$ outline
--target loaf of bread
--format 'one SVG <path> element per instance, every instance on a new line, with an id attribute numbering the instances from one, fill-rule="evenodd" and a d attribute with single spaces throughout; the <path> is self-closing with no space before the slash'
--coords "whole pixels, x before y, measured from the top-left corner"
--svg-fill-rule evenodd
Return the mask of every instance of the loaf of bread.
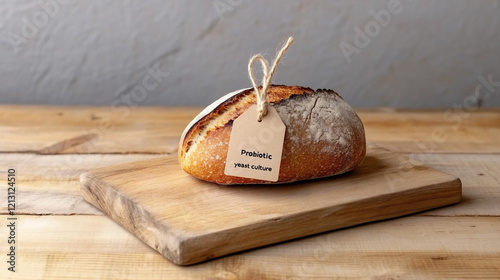
<path id="1" fill-rule="evenodd" d="M 271 85 L 268 90 L 267 94 L 270 105 L 275 108 L 286 127 L 278 182 L 271 182 L 254 179 L 224 175 L 226 159 L 233 121 L 251 106 L 256 103 L 256 97 L 253 88 L 240 90 L 226 95 L 209 106 L 198 115 L 186 128 L 180 140 L 178 157 L 181 167 L 188 173 L 200 179 L 221 184 L 247 184 L 284 183 L 330 176 L 343 173 L 354 169 L 363 161 L 366 151 L 366 144 L 363 124 L 357 114 L 338 94 L 331 90 L 317 90 L 296 86 Z"/>

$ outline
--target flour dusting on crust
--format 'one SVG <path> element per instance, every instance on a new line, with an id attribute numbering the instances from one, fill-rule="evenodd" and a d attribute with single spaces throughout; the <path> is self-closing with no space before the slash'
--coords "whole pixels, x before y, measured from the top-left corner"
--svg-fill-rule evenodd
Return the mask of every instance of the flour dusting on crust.
<path id="1" fill-rule="evenodd" d="M 325 177 L 343 173 L 355 168 L 363 161 L 366 151 L 366 143 L 363 125 L 355 111 L 337 94 L 331 90 L 316 90 L 295 86 L 273 86 L 268 97 L 270 103 L 276 110 L 286 127 L 285 136 L 278 183 L 283 183 Z M 204 180 L 221 184 L 238 184 L 271 183 L 266 181 L 230 176 L 224 174 L 228 146 L 232 128 L 232 122 L 255 102 L 255 97 L 251 89 L 227 95 L 205 110 L 186 128 L 179 146 L 179 159 L 181 166 L 187 173 Z"/>
<path id="2" fill-rule="evenodd" d="M 354 134 L 352 130 L 354 128 L 357 132 L 364 133 L 364 129 L 360 120 L 354 111 L 342 98 L 332 91 L 321 90 L 317 90 L 315 95 L 307 96 L 301 95 L 292 97 L 274 105 L 275 108 L 285 124 L 287 128 L 287 133 L 289 140 L 293 142 L 295 147 L 302 147 L 312 145 L 316 145 L 321 142 L 329 144 L 323 146 L 322 153 L 328 153 L 333 150 L 329 148 L 336 145 L 348 147 L 353 140 Z"/>

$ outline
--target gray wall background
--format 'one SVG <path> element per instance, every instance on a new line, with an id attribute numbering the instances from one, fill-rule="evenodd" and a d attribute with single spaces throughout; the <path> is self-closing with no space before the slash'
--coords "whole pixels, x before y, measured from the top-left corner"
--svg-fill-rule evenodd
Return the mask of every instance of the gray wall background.
<path id="1" fill-rule="evenodd" d="M 292 34 L 296 40 L 282 60 L 274 79 L 274 83 L 333 89 L 340 93 L 348 102 L 357 107 L 381 106 L 406 107 L 500 106 L 500 0 L 437 0 L 315 1 L 283 0 L 277 1 L 235 0 L 183 1 L 71 1 L 67 0 L 23 1 L 0 0 L 0 103 L 29 104 L 109 105 L 207 105 L 225 93 L 251 86 L 246 69 L 251 55 L 261 52 L 271 61 L 278 47 Z M 341 45 L 355 51 L 349 56 L 344 55 Z"/>

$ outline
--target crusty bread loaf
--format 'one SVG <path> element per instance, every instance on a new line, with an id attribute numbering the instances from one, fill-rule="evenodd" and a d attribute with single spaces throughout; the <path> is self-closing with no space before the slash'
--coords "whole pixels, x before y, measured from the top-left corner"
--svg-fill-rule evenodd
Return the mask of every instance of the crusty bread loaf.
<path id="1" fill-rule="evenodd" d="M 245 89 L 228 94 L 203 110 L 186 128 L 181 138 L 179 146 L 179 161 L 182 168 L 188 173 L 200 179 L 221 184 L 283 183 L 329 176 L 346 172 L 355 168 L 363 161 L 366 151 L 366 144 L 363 124 L 355 112 L 338 94 L 331 90 L 316 90 L 295 86 L 272 86 L 268 90 L 268 99 L 270 103 L 277 111 L 286 127 L 284 143 L 278 182 L 273 182 L 225 175 L 224 170 L 233 121 L 252 105 L 257 102 L 253 88 Z"/>

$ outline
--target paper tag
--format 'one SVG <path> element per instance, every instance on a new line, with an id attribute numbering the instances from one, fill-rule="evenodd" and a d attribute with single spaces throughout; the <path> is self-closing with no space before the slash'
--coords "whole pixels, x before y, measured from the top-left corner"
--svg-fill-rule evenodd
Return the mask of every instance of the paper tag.
<path id="1" fill-rule="evenodd" d="M 271 106 L 268 107 L 268 112 L 261 122 L 257 122 L 257 112 L 256 105 L 253 105 L 235 120 L 234 120 L 226 159 L 225 174 L 232 176 L 257 179 L 276 182 L 278 180 L 285 132 L 286 128 L 276 110 Z"/>

